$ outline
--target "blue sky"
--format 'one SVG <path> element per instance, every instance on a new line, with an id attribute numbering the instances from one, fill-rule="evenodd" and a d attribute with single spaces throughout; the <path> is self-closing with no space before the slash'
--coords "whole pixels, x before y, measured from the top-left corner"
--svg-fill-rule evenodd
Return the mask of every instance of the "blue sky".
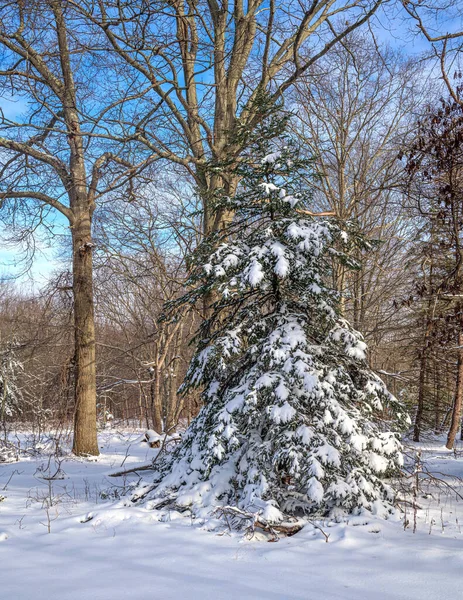
<path id="1" fill-rule="evenodd" d="M 31 269 L 29 273 L 24 273 L 24 263 L 21 263 L 20 248 L 9 247 L 0 249 L 0 280 L 5 278 L 9 279 L 12 278 L 17 279 L 19 284 L 30 284 L 34 287 L 40 287 L 47 283 L 54 270 L 60 267 L 60 263 L 56 257 L 56 249 L 51 246 L 43 246 L 39 244 L 40 249 L 36 250 Z M 3 244 L 0 237 L 0 243 L 3 247 Z"/>
<path id="2" fill-rule="evenodd" d="M 20 98 L 15 98 L 11 95 L 7 95 L 3 93 L 0 99 L 0 105 L 5 117 L 8 119 L 13 119 L 18 116 L 19 116 L 26 106 L 26 104 L 24 100 Z"/>
<path id="3" fill-rule="evenodd" d="M 10 231 L 0 231 L 0 279 L 8 279 L 16 281 L 19 287 L 37 290 L 48 282 L 53 272 L 63 267 L 63 261 L 58 258 L 56 240 L 47 233 L 47 237 L 39 230 L 35 235 L 34 241 L 35 247 L 33 259 L 29 264 L 30 268 L 26 270 L 25 254 L 21 246 L 6 242 Z M 0 108 L 7 119 L 19 119 L 26 106 L 26 102 L 22 99 L 3 94 L 0 100 Z M 54 210 L 53 223 L 49 224 L 51 229 L 57 234 L 62 234 L 66 226 L 65 218 Z"/>
<path id="4" fill-rule="evenodd" d="M 54 271 L 61 269 L 65 266 L 63 261 L 58 255 L 57 237 L 46 237 L 38 232 L 34 237 L 34 247 L 32 259 L 28 262 L 26 253 L 22 245 L 9 243 L 5 239 L 8 234 L 8 230 L 0 234 L 0 280 L 5 279 L 15 280 L 20 287 L 25 286 L 31 288 L 38 289 L 48 282 Z"/>

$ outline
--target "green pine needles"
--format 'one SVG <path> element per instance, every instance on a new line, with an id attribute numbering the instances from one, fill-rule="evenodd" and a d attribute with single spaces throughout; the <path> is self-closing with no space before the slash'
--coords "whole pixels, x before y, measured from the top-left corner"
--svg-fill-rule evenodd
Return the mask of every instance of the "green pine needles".
<path id="1" fill-rule="evenodd" d="M 194 255 L 189 291 L 176 306 L 194 305 L 207 296 L 214 300 L 196 338 L 196 350 L 180 392 L 187 395 L 194 387 L 202 390 L 203 406 L 175 451 L 163 458 L 150 497 L 158 503 L 189 507 L 196 516 L 203 516 L 219 506 L 231 505 L 260 515 L 273 524 L 293 515 L 339 516 L 366 511 L 385 513 L 391 509 L 394 495 L 384 479 L 397 472 L 402 463 L 399 429 L 407 419 L 402 407 L 367 365 L 365 341 L 337 312 L 339 297 L 330 287 L 333 266 L 338 260 L 355 269 L 348 250 L 362 241 L 352 232 L 341 228 L 336 221 L 309 215 L 311 196 L 305 184 L 311 166 L 298 158 L 297 150 L 288 145 L 270 152 L 264 135 L 239 166 L 240 183 L 235 197 L 218 199 L 218 207 L 234 212 L 235 217 L 227 232 L 206 239 Z"/>

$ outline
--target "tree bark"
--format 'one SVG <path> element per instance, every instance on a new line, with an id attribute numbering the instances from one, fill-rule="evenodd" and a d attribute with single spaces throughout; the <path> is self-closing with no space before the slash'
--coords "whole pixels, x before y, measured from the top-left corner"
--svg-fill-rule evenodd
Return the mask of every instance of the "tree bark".
<path id="1" fill-rule="evenodd" d="M 99 451 L 97 439 L 96 414 L 96 372 L 95 335 L 92 274 L 93 270 L 91 224 L 91 218 L 88 212 L 77 217 L 72 231 L 73 245 L 73 279 L 74 313 L 75 355 L 76 362 L 75 393 L 76 406 L 75 410 L 73 452 L 77 455 L 98 455 Z"/>

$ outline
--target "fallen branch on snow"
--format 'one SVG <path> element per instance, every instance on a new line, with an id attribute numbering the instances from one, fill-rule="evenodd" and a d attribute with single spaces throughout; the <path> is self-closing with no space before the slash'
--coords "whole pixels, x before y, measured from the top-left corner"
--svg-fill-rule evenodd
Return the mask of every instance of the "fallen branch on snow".
<path id="1" fill-rule="evenodd" d="M 253 534 L 256 528 L 272 534 L 275 538 L 271 541 L 275 541 L 279 538 L 278 534 L 282 534 L 289 537 L 297 533 L 306 525 L 306 521 L 298 520 L 294 520 L 277 523 L 270 523 L 259 515 L 255 513 L 247 512 L 236 507 L 230 506 L 218 507 L 215 512 L 220 516 L 225 517 L 228 523 L 228 517 L 242 521 L 250 522 L 246 529 L 248 533 Z"/>
<path id="2" fill-rule="evenodd" d="M 112 477 L 117 477 L 140 471 L 156 470 L 156 462 L 164 451 L 169 443 L 176 443 L 181 439 L 180 436 L 172 436 L 165 434 L 160 435 L 151 430 L 147 430 L 143 436 L 143 441 L 145 441 L 153 448 L 159 448 L 159 451 L 155 458 L 148 464 L 140 465 L 112 473 L 107 476 Z M 127 455 L 126 456 L 123 462 L 125 462 Z"/>
<path id="3" fill-rule="evenodd" d="M 108 474 L 109 477 L 117 477 L 122 476 L 140 471 L 153 470 L 157 469 L 156 468 L 153 462 L 148 463 L 150 464 L 146 464 L 140 465 L 127 469 Z"/>

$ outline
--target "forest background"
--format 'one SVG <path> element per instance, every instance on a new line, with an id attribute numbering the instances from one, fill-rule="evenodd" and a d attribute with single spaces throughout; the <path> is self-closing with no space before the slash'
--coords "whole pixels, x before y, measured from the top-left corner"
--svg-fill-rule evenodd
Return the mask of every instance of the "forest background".
<path id="1" fill-rule="evenodd" d="M 174 323 L 159 320 L 165 304 L 182 294 L 188 273 L 188 257 L 205 234 L 221 229 L 232 216 L 211 213 L 215 189 L 236 190 L 233 167 L 246 146 L 246 132 L 258 124 L 262 97 L 291 114 L 291 135 L 319 174 L 306 182 L 313 189 L 313 213 L 353 223 L 370 244 L 368 251 L 354 250 L 359 270 L 337 269 L 330 284 L 343 296 L 339 311 L 366 338 L 372 368 L 411 412 L 415 441 L 426 432 L 448 432 L 451 447 L 460 428 L 463 393 L 462 158 L 463 123 L 459 65 L 461 10 L 459 3 L 320 2 L 277 5 L 272 1 L 226 4 L 211 2 L 43 2 L 0 3 L 0 198 L 2 278 L 0 282 L 0 377 L 14 382 L 17 393 L 9 405 L 3 397 L 1 417 L 3 430 L 20 420 L 40 429 L 49 423 L 68 429 L 75 418 L 84 435 L 73 442 L 76 453 L 93 453 L 93 420 L 103 427 L 115 420 L 167 432 L 192 419 L 200 409 L 198 395 L 176 395 L 193 351 L 189 343 L 203 316 L 203 306 Z"/>

